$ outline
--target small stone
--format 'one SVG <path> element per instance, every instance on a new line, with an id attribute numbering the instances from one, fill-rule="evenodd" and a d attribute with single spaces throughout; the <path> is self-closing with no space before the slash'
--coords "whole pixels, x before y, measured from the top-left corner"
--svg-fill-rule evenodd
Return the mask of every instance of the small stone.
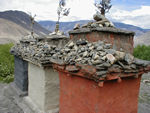
<path id="1" fill-rule="evenodd" d="M 101 50 L 100 55 L 100 56 L 104 56 L 108 53 L 105 52 L 102 52 Z"/>
<path id="2" fill-rule="evenodd" d="M 91 27 L 95 28 L 99 26 L 98 24 L 94 23 L 90 25 L 92 26 Z"/>
<path id="3" fill-rule="evenodd" d="M 104 47 L 106 49 L 110 49 L 112 45 L 113 44 L 105 44 Z"/>
<path id="4" fill-rule="evenodd" d="M 73 29 L 75 30 L 80 28 L 80 24 L 77 23 L 77 25 L 76 23 Z"/>
<path id="5" fill-rule="evenodd" d="M 68 53 L 69 51 L 70 53 L 70 49 L 66 48 L 63 50 Z"/>
<path id="6" fill-rule="evenodd" d="M 105 20 L 107 19 L 102 15 L 99 13 L 97 13 L 93 15 L 94 20 L 98 21 Z"/>
<path id="7" fill-rule="evenodd" d="M 119 61 L 117 61 L 119 65 L 123 68 L 126 66 L 122 65 L 124 64 Z"/>
<path id="8" fill-rule="evenodd" d="M 81 52 L 84 52 L 85 50 L 85 48 L 83 46 L 81 49 Z"/>
<path id="9" fill-rule="evenodd" d="M 109 27 L 110 25 L 110 23 L 108 22 L 106 22 L 104 23 L 105 27 Z"/>
<path id="10" fill-rule="evenodd" d="M 137 73 L 139 71 L 137 70 L 124 70 L 125 73 Z"/>
<path id="11" fill-rule="evenodd" d="M 111 64 L 107 62 L 105 62 L 99 65 L 96 66 L 98 67 L 107 68 L 111 66 Z"/>
<path id="12" fill-rule="evenodd" d="M 99 24 L 99 27 L 103 27 L 103 25 L 101 24 Z"/>
<path id="13" fill-rule="evenodd" d="M 98 46 L 97 49 L 97 51 L 99 51 L 103 50 L 103 46 Z"/>
<path id="14" fill-rule="evenodd" d="M 60 35 L 64 35 L 64 32 L 60 31 L 59 31 L 55 34 Z"/>
<path id="15" fill-rule="evenodd" d="M 78 58 L 77 60 L 76 58 L 76 62 L 78 62 L 82 60 L 82 58 Z"/>
<path id="16" fill-rule="evenodd" d="M 95 60 L 97 60 L 100 56 L 96 54 L 95 54 L 93 58 Z"/>
<path id="17" fill-rule="evenodd" d="M 111 27 L 115 27 L 113 23 L 111 21 L 109 26 Z"/>
<path id="18" fill-rule="evenodd" d="M 96 73 L 98 76 L 107 74 L 107 71 L 98 71 L 100 72 L 96 72 Z"/>
<path id="19" fill-rule="evenodd" d="M 134 56 L 130 55 L 132 54 L 127 53 L 125 56 L 125 60 L 128 64 L 132 64 L 134 60 Z"/>
<path id="20" fill-rule="evenodd" d="M 123 60 L 125 57 L 125 53 L 124 52 L 116 51 L 115 54 L 116 59 L 119 60 Z"/>
<path id="21" fill-rule="evenodd" d="M 111 64 L 114 64 L 116 60 L 116 58 L 111 54 L 107 54 L 106 56 L 108 60 L 109 60 Z"/>
<path id="22" fill-rule="evenodd" d="M 87 46 L 90 47 L 93 45 L 90 43 L 88 43 Z"/>
<path id="23" fill-rule="evenodd" d="M 95 65 L 101 64 L 103 62 L 100 60 L 91 60 L 92 64 Z"/>
<path id="24" fill-rule="evenodd" d="M 78 40 L 76 43 L 77 46 L 82 45 L 86 45 L 87 43 L 87 41 L 83 40 Z"/>
<path id="25" fill-rule="evenodd" d="M 88 53 L 86 50 L 83 54 L 83 57 L 85 57 L 89 54 Z"/>
<path id="26" fill-rule="evenodd" d="M 136 69 L 136 65 L 135 64 L 131 64 L 131 68 L 134 69 Z"/>
<path id="27" fill-rule="evenodd" d="M 78 48 L 76 45 L 75 46 L 74 44 L 74 48 L 77 52 Z"/>
<path id="28" fill-rule="evenodd" d="M 105 56 L 100 59 L 104 61 L 105 61 L 107 57 Z"/>
<path id="29" fill-rule="evenodd" d="M 88 24 L 84 24 L 83 26 L 82 24 L 82 28 L 87 28 L 88 26 Z"/>
<path id="30" fill-rule="evenodd" d="M 127 65 L 125 65 L 124 68 L 126 70 L 131 70 L 131 67 Z"/>
<path id="31" fill-rule="evenodd" d="M 134 58 L 134 63 L 137 65 L 141 66 L 145 66 L 150 65 L 150 61 L 141 60 L 141 59 Z"/>
<path id="32" fill-rule="evenodd" d="M 116 52 L 116 50 L 112 49 L 106 49 L 106 51 L 105 49 L 106 53 L 114 55 Z"/>
<path id="33" fill-rule="evenodd" d="M 90 50 L 93 50 L 94 48 L 94 46 L 89 47 Z"/>
<path id="34" fill-rule="evenodd" d="M 69 48 L 72 48 L 74 45 L 73 41 L 72 43 L 71 41 L 68 45 Z"/>

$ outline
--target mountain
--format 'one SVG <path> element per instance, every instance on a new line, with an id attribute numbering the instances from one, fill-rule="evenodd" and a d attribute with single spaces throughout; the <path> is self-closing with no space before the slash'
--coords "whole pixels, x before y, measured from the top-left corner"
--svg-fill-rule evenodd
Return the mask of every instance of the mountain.
<path id="1" fill-rule="evenodd" d="M 5 19 L 0 18 L 0 44 L 6 43 L 9 42 L 14 42 L 18 41 L 21 37 L 30 33 L 30 32 L 21 26 L 16 24 L 16 23 L 10 21 Z"/>
<path id="2" fill-rule="evenodd" d="M 136 36 L 139 36 L 147 32 L 149 30 L 147 29 L 143 29 L 139 27 L 135 26 L 122 23 L 114 22 L 114 25 L 118 28 L 127 30 L 134 31 L 136 34 Z M 60 30 L 65 31 L 65 33 L 66 33 L 71 30 L 72 30 L 75 24 L 78 23 L 81 25 L 82 25 L 89 22 L 90 21 L 92 20 L 80 20 L 82 21 L 67 22 L 61 22 L 60 25 Z M 55 23 L 57 22 L 53 21 L 39 21 L 39 24 L 46 28 L 47 29 L 51 31 L 54 31 L 55 27 Z"/>
<path id="3" fill-rule="evenodd" d="M 114 25 L 118 28 L 120 28 L 126 30 L 133 31 L 137 34 L 135 35 L 138 36 L 142 35 L 147 32 L 150 31 L 150 29 L 145 29 L 132 25 L 122 23 L 116 22 L 114 22 Z"/>
<path id="4" fill-rule="evenodd" d="M 134 40 L 135 46 L 140 45 L 144 45 L 142 44 L 146 45 L 150 45 L 150 31 L 146 33 L 144 33 L 144 34 L 140 36 L 135 38 Z"/>
<path id="5" fill-rule="evenodd" d="M 9 40 L 11 42 L 18 41 L 22 37 L 26 35 L 30 34 L 31 30 L 30 23 L 31 23 L 29 15 L 21 11 L 3 11 L 5 12 L 0 12 L 0 40 L 1 44 L 3 42 L 7 42 Z M 44 35 L 49 33 L 50 32 L 39 24 L 40 23 L 35 22 L 34 27 L 34 32 L 39 35 Z"/>
<path id="6" fill-rule="evenodd" d="M 85 24 L 91 20 L 79 20 L 81 21 L 67 22 L 60 22 L 60 30 L 66 32 L 64 33 L 68 33 L 68 31 L 72 30 L 76 23 L 79 23 L 81 25 Z M 45 28 L 51 31 L 54 31 L 55 29 L 55 27 L 56 21 L 39 21 L 38 23 Z"/>

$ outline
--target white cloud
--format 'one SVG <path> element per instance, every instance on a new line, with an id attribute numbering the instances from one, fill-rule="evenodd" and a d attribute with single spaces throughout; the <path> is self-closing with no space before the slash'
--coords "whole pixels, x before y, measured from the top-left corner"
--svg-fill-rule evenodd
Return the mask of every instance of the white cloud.
<path id="1" fill-rule="evenodd" d="M 19 10 L 27 12 L 32 12 L 30 13 L 35 14 L 37 15 L 36 19 L 39 20 L 57 20 L 57 13 L 56 13 L 58 5 L 59 0 L 26 0 L 3 0 L 3 1 L 0 5 L 0 11 L 11 10 Z M 70 13 L 68 17 L 64 17 L 60 20 L 63 21 L 75 21 L 76 19 L 80 20 L 81 19 L 92 19 L 92 15 L 94 14 L 94 4 L 93 6 L 94 1 L 92 0 L 86 1 L 88 0 L 67 0 L 67 6 L 65 7 L 70 7 L 71 9 Z"/>
<path id="2" fill-rule="evenodd" d="M 59 0 L 1 0 L 0 7 L 0 11 L 11 10 L 19 10 L 27 12 L 30 12 L 37 15 L 36 19 L 39 20 L 57 20 L 57 14 L 56 12 L 58 5 Z M 107 15 L 108 18 L 112 20 L 134 25 L 146 28 L 150 28 L 150 6 L 141 6 L 141 8 L 134 10 L 131 11 L 125 10 L 120 9 L 119 7 L 113 6 L 109 13 Z M 93 15 L 95 12 L 94 0 L 67 0 L 67 7 L 69 7 L 71 8 L 70 13 L 68 17 L 64 17 L 60 20 L 63 21 L 68 21 L 83 20 L 92 19 Z"/>
<path id="3" fill-rule="evenodd" d="M 118 9 L 115 7 L 112 8 L 108 16 L 110 18 L 113 20 L 121 22 L 128 24 L 130 24 L 145 28 L 150 28 L 150 20 L 149 22 L 150 18 L 150 6 L 141 6 L 140 8 L 132 11 L 130 11 Z"/>

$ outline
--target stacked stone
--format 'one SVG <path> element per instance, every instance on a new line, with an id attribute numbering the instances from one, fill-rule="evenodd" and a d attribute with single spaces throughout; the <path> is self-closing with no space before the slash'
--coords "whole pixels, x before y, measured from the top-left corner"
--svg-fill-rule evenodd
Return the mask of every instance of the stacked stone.
<path id="1" fill-rule="evenodd" d="M 111 22 L 105 17 L 99 13 L 97 13 L 93 15 L 93 17 L 95 21 L 88 22 L 88 23 L 83 25 L 82 28 L 91 28 L 104 27 L 114 27 L 114 24 Z M 74 26 L 74 30 L 79 29 L 80 29 L 80 25 L 78 24 L 77 24 Z"/>
<path id="2" fill-rule="evenodd" d="M 49 45 L 48 42 L 40 42 L 32 41 L 34 42 L 29 42 L 29 44 L 27 45 L 20 43 L 16 44 L 13 48 L 12 46 L 11 53 L 14 54 L 16 56 L 18 56 L 24 59 L 29 60 L 35 63 L 45 64 L 50 62 L 49 59 L 54 56 L 52 55 L 59 51 L 59 47 L 58 49 L 55 45 Z"/>
<path id="3" fill-rule="evenodd" d="M 88 41 L 79 39 L 77 42 L 70 41 L 65 47 L 55 54 L 53 54 L 53 59 L 58 62 L 59 61 L 63 61 L 64 64 L 69 65 L 74 65 L 78 64 L 87 65 L 91 65 L 97 68 L 97 75 L 100 77 L 106 77 L 106 74 L 111 73 L 138 73 L 140 68 L 142 67 L 146 67 L 150 62 L 143 61 L 138 59 L 134 58 L 131 54 L 118 51 L 111 49 L 111 44 L 106 44 L 102 41 L 101 41 L 90 43 Z M 61 63 L 62 65 L 62 62 Z"/>
<path id="4" fill-rule="evenodd" d="M 58 47 L 54 45 L 50 45 L 46 42 L 39 42 L 33 41 L 31 42 L 27 45 L 20 43 L 15 46 L 11 49 L 11 53 L 24 59 L 31 61 L 35 63 L 46 64 L 50 64 L 51 62 L 59 64 L 70 65 L 74 65 L 78 64 L 95 66 L 97 70 L 97 75 L 100 77 L 105 77 L 107 73 L 134 73 L 138 73 L 140 68 L 145 66 L 146 67 L 150 63 L 145 61 L 142 61 L 133 57 L 131 54 L 118 51 L 115 50 L 111 48 L 113 46 L 110 44 L 106 44 L 102 41 L 94 42 L 90 43 L 85 40 L 81 39 L 75 42 L 71 41 L 68 43 L 62 48 L 58 48 Z"/>

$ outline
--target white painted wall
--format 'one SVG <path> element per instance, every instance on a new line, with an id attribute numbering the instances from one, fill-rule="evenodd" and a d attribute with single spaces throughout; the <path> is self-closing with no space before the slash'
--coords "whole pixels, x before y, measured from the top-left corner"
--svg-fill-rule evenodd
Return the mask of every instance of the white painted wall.
<path id="1" fill-rule="evenodd" d="M 45 112 L 53 109 L 57 109 L 59 106 L 59 80 L 58 73 L 53 71 L 52 67 L 40 67 L 29 62 L 28 69 L 28 76 L 29 82 L 28 91 L 28 95 L 29 97 L 33 102 L 41 111 L 45 111 Z"/>

